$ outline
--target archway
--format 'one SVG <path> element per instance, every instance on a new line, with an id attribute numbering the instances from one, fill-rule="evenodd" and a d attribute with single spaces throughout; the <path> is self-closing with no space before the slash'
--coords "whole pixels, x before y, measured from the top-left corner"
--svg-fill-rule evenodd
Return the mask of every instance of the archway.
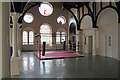
<path id="1" fill-rule="evenodd" d="M 69 32 L 69 42 L 70 46 L 69 46 L 71 50 L 76 50 L 76 35 L 75 37 L 76 33 L 76 27 L 75 23 L 72 22 L 70 25 Z"/>
<path id="2" fill-rule="evenodd" d="M 93 42 L 94 44 L 93 39 L 94 35 L 94 31 L 92 27 L 93 23 L 92 24 L 92 19 L 90 15 L 87 15 L 83 17 L 81 23 L 81 28 L 83 33 L 81 34 L 82 38 L 81 36 L 82 40 L 82 44 L 81 42 L 82 46 L 81 46 L 83 50 L 83 52 L 88 53 L 92 53 L 93 55 L 93 44 L 94 46 Z"/>
<path id="3" fill-rule="evenodd" d="M 98 17 L 97 24 L 99 31 L 98 29 L 99 43 L 98 41 L 99 47 L 99 51 L 100 53 L 98 54 L 104 56 L 109 57 L 116 58 L 117 60 L 118 56 L 118 47 L 117 49 L 118 45 L 118 15 L 116 11 L 114 9 L 110 8 L 107 8 L 103 10 Z"/>

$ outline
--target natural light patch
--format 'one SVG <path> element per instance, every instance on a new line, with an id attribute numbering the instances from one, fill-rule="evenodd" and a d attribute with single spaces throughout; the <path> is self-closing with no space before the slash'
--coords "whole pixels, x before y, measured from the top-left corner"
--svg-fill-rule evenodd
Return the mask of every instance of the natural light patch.
<path id="1" fill-rule="evenodd" d="M 41 3 L 41 4 L 39 8 L 39 12 L 44 16 L 48 16 L 52 14 L 53 12 L 53 7 L 50 3 L 46 2 L 45 2 Z"/>
<path id="2" fill-rule="evenodd" d="M 56 32 L 56 44 L 60 44 L 60 32 Z"/>
<path id="3" fill-rule="evenodd" d="M 32 14 L 30 13 L 26 13 L 24 17 L 24 21 L 27 23 L 29 23 L 33 22 L 34 18 Z"/>
<path id="4" fill-rule="evenodd" d="M 41 41 L 41 45 L 43 42 L 47 42 L 45 43 L 48 44 L 52 45 L 52 32 L 51 28 L 49 24 L 43 24 L 44 25 L 41 25 L 40 29 Z"/>
<path id="5" fill-rule="evenodd" d="M 23 45 L 27 45 L 28 43 L 28 32 L 27 31 L 23 31 Z"/>
<path id="6" fill-rule="evenodd" d="M 65 32 L 61 32 L 61 42 L 64 42 L 65 41 L 65 37 L 66 33 Z"/>
<path id="7" fill-rule="evenodd" d="M 57 18 L 57 22 L 60 24 L 65 24 L 66 22 L 66 20 L 64 16 L 60 16 Z"/>
<path id="8" fill-rule="evenodd" d="M 34 44 L 34 33 L 35 32 L 31 31 L 29 33 L 29 44 L 32 45 Z"/>

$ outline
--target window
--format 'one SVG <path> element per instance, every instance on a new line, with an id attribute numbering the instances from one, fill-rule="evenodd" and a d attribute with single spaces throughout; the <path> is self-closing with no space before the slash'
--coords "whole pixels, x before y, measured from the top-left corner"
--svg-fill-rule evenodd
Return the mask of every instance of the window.
<path id="1" fill-rule="evenodd" d="M 42 24 L 40 28 L 41 40 L 41 45 L 43 42 L 47 42 L 45 43 L 48 44 L 52 45 L 52 32 L 50 27 L 51 26 L 47 24 L 43 24 L 43 26 Z"/>
<path id="2" fill-rule="evenodd" d="M 66 20 L 64 16 L 60 16 L 57 18 L 57 22 L 60 24 L 65 24 L 66 22 Z"/>
<path id="3" fill-rule="evenodd" d="M 29 45 L 27 44 L 32 45 L 34 44 L 34 32 L 32 31 L 27 32 L 29 31 L 23 31 L 23 45 Z M 29 34 L 28 35 L 28 33 L 29 33 Z"/>
<path id="4" fill-rule="evenodd" d="M 34 44 L 34 35 L 33 31 L 30 31 L 29 34 L 29 44 L 32 45 Z"/>
<path id="5" fill-rule="evenodd" d="M 56 32 L 56 44 L 60 44 L 60 43 L 65 41 L 66 39 L 66 33 L 64 32 Z"/>
<path id="6" fill-rule="evenodd" d="M 65 40 L 65 32 L 61 32 L 61 42 L 64 42 Z"/>
<path id="7" fill-rule="evenodd" d="M 60 44 L 60 32 L 57 32 L 56 35 L 56 44 Z"/>
<path id="8" fill-rule="evenodd" d="M 39 12 L 44 16 L 48 16 L 52 14 L 53 12 L 53 8 L 51 4 L 47 2 L 43 2 L 43 4 L 42 2 L 39 8 Z"/>
<path id="9" fill-rule="evenodd" d="M 23 45 L 27 45 L 28 43 L 28 32 L 27 31 L 23 31 Z"/>
<path id="10" fill-rule="evenodd" d="M 30 13 L 26 13 L 24 17 L 24 21 L 27 23 L 29 23 L 33 22 L 34 18 L 32 14 Z"/>

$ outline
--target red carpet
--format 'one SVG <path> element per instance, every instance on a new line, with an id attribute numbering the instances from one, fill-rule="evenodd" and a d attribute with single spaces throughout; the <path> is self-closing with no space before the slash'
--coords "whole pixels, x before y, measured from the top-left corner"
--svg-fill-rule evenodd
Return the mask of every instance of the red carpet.
<path id="1" fill-rule="evenodd" d="M 53 59 L 61 58 L 72 57 L 83 57 L 83 55 L 79 54 L 77 54 L 65 51 L 61 51 L 63 52 L 45 52 L 45 56 L 43 56 L 41 55 L 40 57 L 39 52 L 36 52 L 34 53 L 39 60 Z"/>

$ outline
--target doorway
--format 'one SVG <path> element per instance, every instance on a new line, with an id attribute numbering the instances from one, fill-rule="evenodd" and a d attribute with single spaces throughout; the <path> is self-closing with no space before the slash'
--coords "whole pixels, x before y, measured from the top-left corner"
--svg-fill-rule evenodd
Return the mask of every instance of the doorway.
<path id="1" fill-rule="evenodd" d="M 91 36 L 89 36 L 88 39 L 88 51 L 91 55 L 92 53 L 93 41 L 93 37 Z"/>
<path id="2" fill-rule="evenodd" d="M 106 47 L 105 52 L 106 50 L 105 55 L 105 56 L 110 57 L 112 57 L 112 36 L 110 35 L 106 35 L 106 39 L 105 37 L 106 43 Z"/>

